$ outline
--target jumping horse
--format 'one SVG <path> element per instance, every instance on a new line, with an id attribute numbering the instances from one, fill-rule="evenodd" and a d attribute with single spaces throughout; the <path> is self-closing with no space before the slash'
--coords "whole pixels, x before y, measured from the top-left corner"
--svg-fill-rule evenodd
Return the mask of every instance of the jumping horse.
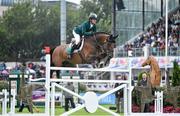
<path id="1" fill-rule="evenodd" d="M 90 64 L 94 63 L 95 60 L 104 58 L 108 53 L 110 51 L 112 51 L 115 46 L 115 39 L 118 37 L 108 34 L 104 32 L 97 32 L 92 36 L 84 37 L 84 43 L 82 49 L 78 52 L 73 54 L 72 58 L 70 59 L 68 59 L 67 54 L 67 49 L 69 46 L 68 44 L 62 45 L 57 46 L 52 53 L 51 58 L 53 66 L 57 66 L 59 67 L 63 66 L 63 62 L 69 62 L 69 63 L 74 65 L 79 64 L 83 64 L 87 63 Z"/>

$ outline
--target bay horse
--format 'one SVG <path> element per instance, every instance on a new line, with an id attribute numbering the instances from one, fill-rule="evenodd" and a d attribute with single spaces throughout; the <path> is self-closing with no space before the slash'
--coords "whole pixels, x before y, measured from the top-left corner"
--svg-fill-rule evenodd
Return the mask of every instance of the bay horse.
<path id="1" fill-rule="evenodd" d="M 85 63 L 92 64 L 95 60 L 103 58 L 107 53 L 108 51 L 113 50 L 113 48 L 115 44 L 115 40 L 117 37 L 110 34 L 108 34 L 104 32 L 97 32 L 92 36 L 84 37 L 84 43 L 82 48 L 81 51 L 77 52 L 78 53 L 73 53 L 73 55 L 71 59 L 68 59 L 67 50 L 66 50 L 69 46 L 68 44 L 60 45 L 56 47 L 52 53 L 51 57 L 52 61 L 51 61 L 54 66 L 58 66 L 59 67 L 63 66 L 63 62 L 67 61 L 68 62 L 71 64 L 75 65 L 76 64 L 83 64 Z"/>
<path id="2" fill-rule="evenodd" d="M 142 65 L 143 67 L 147 65 L 150 65 L 150 78 L 151 86 L 154 87 L 159 87 L 160 85 L 161 77 L 161 73 L 158 63 L 154 57 L 153 56 L 149 56 L 143 63 Z"/>

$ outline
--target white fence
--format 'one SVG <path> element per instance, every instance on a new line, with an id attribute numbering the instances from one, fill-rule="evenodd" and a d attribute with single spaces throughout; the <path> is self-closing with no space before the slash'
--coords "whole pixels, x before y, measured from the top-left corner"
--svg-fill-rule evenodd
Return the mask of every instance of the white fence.
<path id="1" fill-rule="evenodd" d="M 8 114 L 7 107 L 7 103 L 9 102 L 9 96 L 10 98 L 11 96 L 9 94 L 6 89 L 3 89 L 1 93 L 0 91 L 0 95 L 3 97 L 0 99 L 0 102 L 2 102 L 2 116 L 11 115 L 15 114 L 15 108 L 16 98 L 15 100 L 16 92 L 14 88 L 12 91 L 12 98 L 11 98 L 10 99 L 12 99 L 11 103 L 10 102 L 11 106 L 10 104 L 11 108 L 10 106 L 10 111 Z"/>
<path id="2" fill-rule="evenodd" d="M 156 95 L 155 102 L 155 113 L 158 114 L 162 114 L 163 112 L 163 91 L 159 92 L 160 91 L 155 91 L 155 97 Z"/>
<path id="3" fill-rule="evenodd" d="M 96 111 L 98 107 L 99 108 L 115 116 L 119 115 L 104 107 L 98 104 L 98 101 L 111 94 L 119 90 L 119 89 L 123 89 L 124 95 L 124 115 L 134 115 L 132 116 L 139 115 L 148 115 L 148 113 L 145 114 L 141 113 L 132 113 L 132 105 L 131 101 L 132 97 L 132 92 L 133 88 L 131 85 L 131 68 L 127 69 L 108 69 L 104 68 L 98 69 L 78 68 L 57 67 L 50 67 L 50 56 L 48 53 L 46 56 L 46 78 L 40 79 L 37 80 L 45 80 L 46 95 L 45 98 L 45 113 L 36 113 L 32 114 L 38 116 L 40 115 L 45 116 L 55 115 L 55 88 L 59 88 L 75 96 L 84 101 L 84 103 L 73 109 L 60 115 L 66 116 L 79 110 L 83 108 L 86 108 L 88 112 L 92 113 Z M 96 71 L 102 71 L 107 72 L 105 71 L 112 72 L 124 72 L 129 73 L 127 80 L 77 80 L 79 79 L 75 80 L 67 79 L 69 80 L 63 79 L 50 79 L 50 70 L 65 70 L 84 71 L 91 71 L 89 72 Z M 122 83 L 122 85 L 109 91 L 105 93 L 100 96 L 96 96 L 94 92 L 86 92 L 84 96 L 81 96 L 65 88 L 61 85 L 60 85 L 55 82 L 77 82 L 82 83 L 87 82 L 100 83 Z M 163 93 L 161 92 L 156 92 L 155 95 L 157 96 L 155 100 L 155 113 L 150 113 L 150 115 L 164 115 L 163 112 Z M 3 103 L 2 115 L 16 115 L 15 112 L 15 96 L 14 94 L 11 106 L 10 113 L 7 113 L 7 101 L 8 103 L 7 96 L 7 92 L 4 91 L 0 93 L 1 94 L 5 95 L 4 96 L 2 103 Z M 18 116 L 21 115 L 33 115 L 31 114 L 17 114 Z M 94 98 L 93 100 L 88 98 Z M 30 80 L 33 81 L 38 81 L 36 80 Z M 50 109 L 50 105 L 51 107 L 51 112 Z M 51 87 L 51 92 L 50 90 Z"/>
<path id="4" fill-rule="evenodd" d="M 133 87 L 131 85 L 131 68 L 127 69 L 108 69 L 104 68 L 98 69 L 80 68 L 76 68 L 58 67 L 50 67 L 50 56 L 48 53 L 46 56 L 46 85 L 45 85 L 47 89 L 45 110 L 47 115 L 49 115 L 49 110 L 50 110 L 48 106 L 50 105 L 50 93 L 51 93 L 52 97 L 51 95 L 51 115 L 54 116 L 55 109 L 54 108 L 54 103 L 55 87 L 61 88 L 63 90 L 83 100 L 84 102 L 85 103 L 63 114 L 62 115 L 66 116 L 81 109 L 85 107 L 90 113 L 92 113 L 98 109 L 96 108 L 99 108 L 111 114 L 112 115 L 119 115 L 104 107 L 98 104 L 98 101 L 103 98 L 110 94 L 111 94 L 119 90 L 120 89 L 124 89 L 124 114 L 126 115 L 131 114 L 131 96 L 133 95 L 131 95 Z M 129 77 L 125 80 L 118 81 L 116 80 L 75 80 L 57 79 L 50 79 L 50 70 L 62 70 L 81 71 L 87 71 L 91 72 L 93 71 L 100 72 L 104 71 L 105 72 L 124 72 L 129 73 Z M 84 82 L 103 83 L 122 83 L 122 85 L 107 92 L 98 97 L 96 96 L 94 92 L 89 93 L 87 91 L 83 97 L 67 89 L 62 86 L 55 83 L 56 82 Z M 52 83 L 52 91 L 50 92 L 50 83 Z M 92 100 L 87 98 L 96 98 Z M 85 97 L 88 95 L 90 97 Z M 90 100 L 92 102 L 87 102 Z"/>

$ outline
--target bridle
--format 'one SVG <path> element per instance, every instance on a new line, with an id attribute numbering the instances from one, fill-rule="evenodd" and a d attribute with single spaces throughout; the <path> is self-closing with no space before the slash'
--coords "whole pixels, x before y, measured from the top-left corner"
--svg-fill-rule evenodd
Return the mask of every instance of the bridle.
<path id="1" fill-rule="evenodd" d="M 97 49 L 98 52 L 98 55 L 103 55 L 103 54 L 106 54 L 106 50 L 107 50 L 105 46 L 106 44 L 108 44 L 108 41 L 110 43 L 109 41 L 111 36 L 109 36 L 106 39 L 103 44 L 98 41 L 96 34 L 95 34 L 92 36 L 93 37 L 93 40 L 95 40 L 95 41 L 93 41 L 93 43 L 92 44 L 94 45 L 95 48 Z M 79 56 L 81 57 L 82 63 L 85 63 L 86 62 L 86 59 L 83 57 L 83 53 L 79 52 Z M 97 54 L 96 54 L 97 55 Z M 96 57 L 97 57 L 97 56 Z"/>
<path id="2" fill-rule="evenodd" d="M 102 45 L 97 39 L 96 34 L 94 34 L 93 37 L 94 40 L 95 38 L 95 46 L 96 48 L 100 48 L 100 54 L 102 54 L 106 53 L 106 50 L 104 46 L 107 44 L 108 44 L 108 39 L 109 41 L 110 36 L 106 39 L 104 43 Z"/>

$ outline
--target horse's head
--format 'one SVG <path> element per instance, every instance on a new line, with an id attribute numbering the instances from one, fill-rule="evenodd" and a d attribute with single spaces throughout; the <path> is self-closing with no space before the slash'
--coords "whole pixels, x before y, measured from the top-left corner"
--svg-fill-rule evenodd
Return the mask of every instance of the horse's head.
<path id="1" fill-rule="evenodd" d="M 143 67 L 147 65 L 151 65 L 151 61 L 152 59 L 150 55 L 143 63 L 142 65 Z"/>
<path id="2" fill-rule="evenodd" d="M 107 49 L 111 50 L 116 47 L 116 39 L 118 36 L 117 34 L 116 36 L 110 35 L 107 41 L 108 47 L 107 45 Z"/>
<path id="3" fill-rule="evenodd" d="M 116 41 L 115 41 L 118 36 L 117 34 L 117 36 L 113 36 L 113 35 L 102 32 L 98 32 L 97 34 L 96 32 L 95 38 L 96 36 L 96 40 L 97 40 L 99 44 L 97 45 L 100 46 L 101 50 L 102 49 L 99 56 L 101 58 L 99 59 L 107 57 L 111 58 L 113 55 L 113 51 L 116 46 Z"/>
<path id="4" fill-rule="evenodd" d="M 107 57 L 112 57 L 113 51 L 115 47 L 115 39 L 119 36 L 114 36 L 110 34 L 108 34 L 104 32 L 97 32 L 92 36 L 88 38 L 90 39 L 86 38 L 88 40 L 88 44 L 94 47 L 92 48 L 95 48 L 94 51 L 96 58 L 94 59 L 98 59 L 98 61 Z"/>
<path id="5" fill-rule="evenodd" d="M 117 35 L 118 36 L 114 36 L 110 34 L 103 32 L 96 32 L 94 35 L 96 40 L 98 40 L 96 41 L 100 43 L 98 44 L 104 44 L 111 43 L 115 43 L 115 39 L 119 36 Z"/>

